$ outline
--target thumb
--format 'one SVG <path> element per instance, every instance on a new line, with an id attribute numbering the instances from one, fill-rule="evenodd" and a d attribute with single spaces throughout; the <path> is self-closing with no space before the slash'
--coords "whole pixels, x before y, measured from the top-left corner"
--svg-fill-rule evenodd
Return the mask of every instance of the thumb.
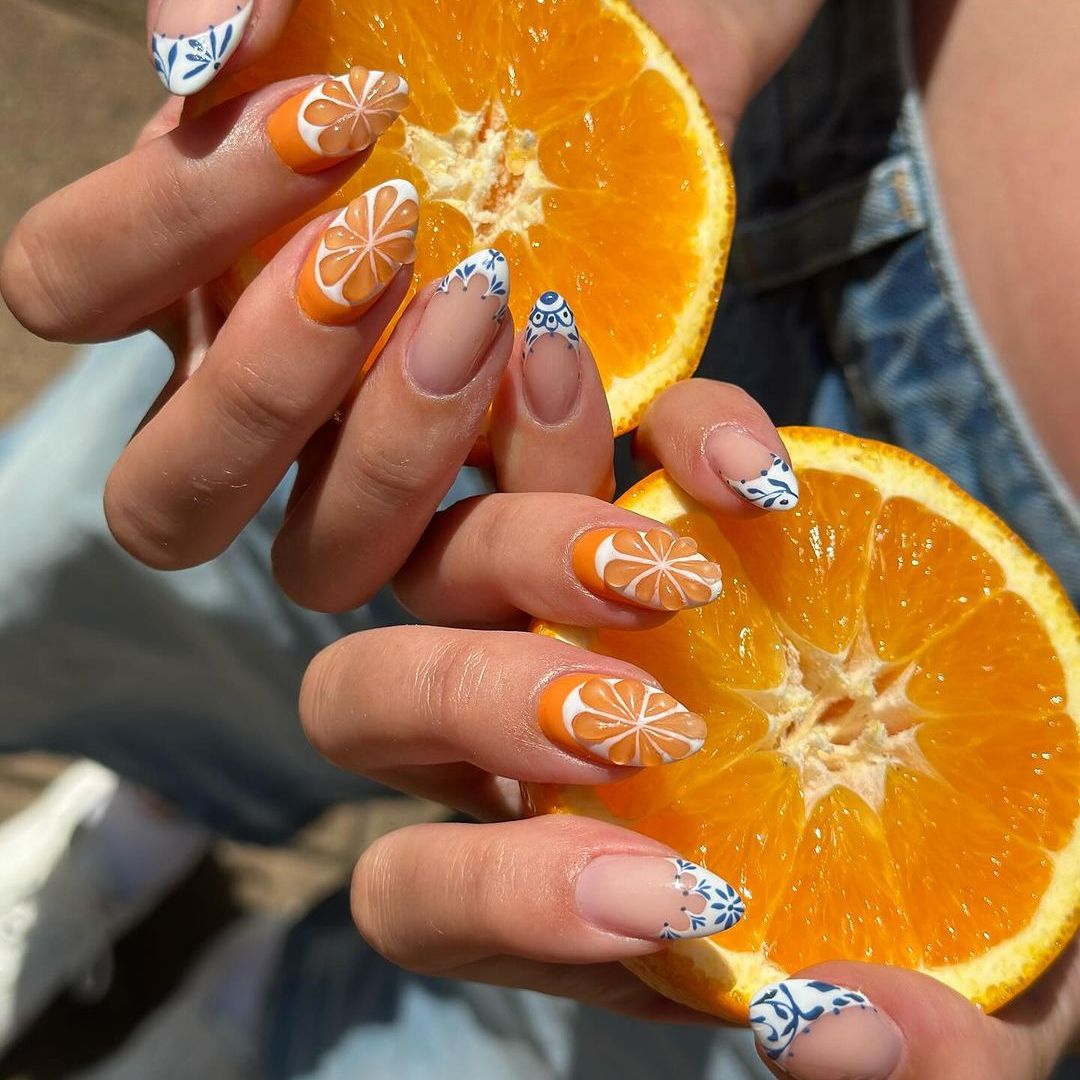
<path id="1" fill-rule="evenodd" d="M 809 1080 L 1045 1080 L 1070 1037 L 1074 1023 L 1063 1020 L 1061 1001 L 1076 998 L 1068 989 L 1077 965 L 1075 946 L 1033 988 L 997 1016 L 988 1016 L 965 998 L 930 976 L 902 969 L 846 962 L 815 965 L 784 981 L 764 988 L 751 1000 L 750 1019 L 762 1058 L 776 1076 Z"/>

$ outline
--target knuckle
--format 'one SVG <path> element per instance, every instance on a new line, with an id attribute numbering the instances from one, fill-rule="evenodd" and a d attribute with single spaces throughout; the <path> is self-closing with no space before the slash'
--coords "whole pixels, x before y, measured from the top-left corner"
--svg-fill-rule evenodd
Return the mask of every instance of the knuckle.
<path id="1" fill-rule="evenodd" d="M 62 274 L 57 270 L 53 249 L 37 223 L 38 207 L 26 215 L 16 227 L 5 246 L 0 263 L 0 293 L 14 316 L 29 331 L 48 340 L 80 340 L 79 321 L 70 307 L 70 289 L 61 288 Z"/>
<path id="2" fill-rule="evenodd" d="M 395 948 L 396 938 L 391 929 L 390 908 L 387 902 L 393 891 L 392 845 L 386 837 L 379 837 L 360 855 L 353 872 L 350 892 L 352 917 L 358 931 L 374 950 L 393 962 L 397 963 L 399 950 Z"/>
<path id="3" fill-rule="evenodd" d="M 282 442 L 304 427 L 315 405 L 301 394 L 286 390 L 268 375 L 272 370 L 287 370 L 287 357 L 280 363 L 268 363 L 264 357 L 257 366 L 249 363 L 232 364 L 219 375 L 216 395 L 224 421 L 241 442 L 262 447 Z"/>
<path id="4" fill-rule="evenodd" d="M 300 719 L 305 735 L 313 747 L 323 756 L 332 761 L 341 756 L 339 728 L 334 719 L 340 715 L 342 691 L 349 670 L 352 638 L 345 638 L 334 643 L 322 650 L 309 664 L 302 681 L 299 700 Z"/>
<path id="5" fill-rule="evenodd" d="M 465 632 L 448 636 L 434 648 L 416 673 L 416 696 L 428 721 L 431 738 L 455 745 L 466 744 L 467 739 L 457 737 L 464 721 L 490 694 L 492 683 L 489 655 L 483 644 L 483 635 Z"/>
<path id="6" fill-rule="evenodd" d="M 156 570 L 175 570 L 189 567 L 192 563 L 177 546 L 179 531 L 176 524 L 170 516 L 160 511 L 150 500 L 131 497 L 110 478 L 105 490 L 104 509 L 107 525 L 117 544 L 138 561 Z"/>
<path id="7" fill-rule="evenodd" d="M 353 459 L 347 477 L 358 505 L 373 505 L 377 509 L 392 511 L 409 504 L 429 490 L 433 482 L 432 469 L 423 456 L 374 442 L 365 441 L 358 444 L 353 452 Z"/>

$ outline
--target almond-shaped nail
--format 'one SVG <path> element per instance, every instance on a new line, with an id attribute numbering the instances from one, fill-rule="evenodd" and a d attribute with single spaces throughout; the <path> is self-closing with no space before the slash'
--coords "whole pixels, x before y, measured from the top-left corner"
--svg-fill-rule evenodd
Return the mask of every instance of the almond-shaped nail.
<path id="1" fill-rule="evenodd" d="M 558 424 L 568 418 L 573 411 L 581 392 L 581 360 L 580 337 L 575 316 L 567 301 L 556 291 L 547 291 L 538 298 L 531 311 L 526 325 L 523 356 L 522 383 L 526 406 L 535 418 L 545 425 Z"/>
<path id="2" fill-rule="evenodd" d="M 706 440 L 704 451 L 706 459 L 713 470 L 717 472 L 728 486 L 747 502 L 767 510 L 777 511 L 790 510 L 799 502 L 799 486 L 794 472 L 788 462 L 740 428 L 732 426 L 723 426 L 713 431 Z"/>
<path id="3" fill-rule="evenodd" d="M 420 389 L 437 396 L 451 395 L 463 389 L 477 372 L 506 315 L 510 289 L 509 265 L 501 251 L 488 248 L 471 255 L 456 266 L 438 285 L 409 344 L 406 359 L 407 370 Z"/>
<path id="4" fill-rule="evenodd" d="M 173 94 L 184 96 L 194 94 L 208 85 L 236 50 L 250 20 L 254 0 L 241 5 L 232 0 L 162 0 L 151 36 L 150 50 L 152 63 L 163 85 Z"/>
<path id="5" fill-rule="evenodd" d="M 647 940 L 673 940 L 709 936 L 729 929 L 738 923 L 746 912 L 744 902 L 735 889 L 719 876 L 685 859 L 642 855 L 602 855 L 591 860 L 580 873 L 576 886 L 576 899 L 579 912 L 586 921 L 606 931 Z"/>
<path id="6" fill-rule="evenodd" d="M 355 66 L 345 75 L 328 77 L 320 83 L 289 98 L 272 113 L 267 123 L 268 136 L 277 154 L 295 172 L 306 174 L 318 172 L 366 149 L 383 133 L 408 105 L 408 85 L 400 75 Z"/>
<path id="7" fill-rule="evenodd" d="M 629 602 L 639 607 L 671 612 L 704 605 L 718 598 L 722 591 L 721 567 L 702 556 L 693 538 L 679 536 L 660 527 L 646 531 L 609 528 L 592 530 L 581 536 L 574 545 L 572 558 L 575 575 L 588 589 L 601 597 Z"/>
<path id="8" fill-rule="evenodd" d="M 538 702 L 540 728 L 551 741 L 573 753 L 609 764 L 632 767 L 645 767 L 665 764 L 686 758 L 702 749 L 708 731 L 703 719 L 658 688 L 633 679 L 582 673 L 555 678 L 543 691 Z"/>
<path id="9" fill-rule="evenodd" d="M 418 225 L 419 202 L 416 190 L 408 181 L 398 179 L 385 182 L 353 199 L 328 225 L 313 248 L 299 275 L 298 296 L 301 307 L 315 321 L 333 325 L 355 321 L 373 305 L 402 266 L 416 259 L 415 239 Z"/>
<path id="10" fill-rule="evenodd" d="M 822 980 L 789 979 L 763 988 L 750 1001 L 749 1016 L 756 1040 L 769 1059 L 797 1080 L 885 1080 L 899 1064 L 903 1051 L 903 1037 L 891 1019 L 877 1009 L 864 994 Z"/>

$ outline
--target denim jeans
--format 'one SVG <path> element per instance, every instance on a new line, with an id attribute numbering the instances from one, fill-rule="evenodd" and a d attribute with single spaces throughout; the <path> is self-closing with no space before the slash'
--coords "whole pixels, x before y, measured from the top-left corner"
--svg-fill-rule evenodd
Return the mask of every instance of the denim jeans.
<path id="1" fill-rule="evenodd" d="M 764 403 L 778 422 L 817 422 L 908 446 L 931 460 L 1015 527 L 1056 569 L 1075 601 L 1080 593 L 1080 509 L 1046 459 L 982 334 L 950 252 L 911 81 L 902 16 L 890 0 L 830 0 L 793 58 L 750 107 L 733 154 L 741 205 L 729 276 L 700 375 L 738 382 Z M 100 501 L 107 469 L 166 378 L 169 357 L 146 335 L 94 349 L 0 440 L 0 750 L 47 749 L 92 757 L 164 795 L 189 816 L 238 839 L 278 843 L 331 804 L 386 791 L 328 766 L 310 749 L 296 722 L 296 694 L 305 664 L 320 647 L 345 633 L 407 618 L 387 594 L 358 611 L 335 617 L 305 612 L 281 596 L 268 575 L 269 547 L 284 505 L 284 486 L 223 556 L 206 566 L 168 575 L 143 569 L 118 550 L 105 528 Z M 423 1078 L 585 1080 L 613 1075 L 632 1080 L 668 1075 L 723 1080 L 765 1076 L 745 1032 L 643 1025 L 542 995 L 412 976 L 388 965 L 356 937 L 342 892 L 300 919 L 288 938 L 265 1019 L 265 1073 L 276 1080 Z M 478 477 L 465 472 L 451 498 L 479 491 Z"/>

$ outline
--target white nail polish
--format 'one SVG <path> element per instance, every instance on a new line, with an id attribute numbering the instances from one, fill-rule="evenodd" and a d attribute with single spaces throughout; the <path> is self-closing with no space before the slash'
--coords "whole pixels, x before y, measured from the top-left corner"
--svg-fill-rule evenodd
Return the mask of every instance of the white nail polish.
<path id="1" fill-rule="evenodd" d="M 799 491 L 798 482 L 793 471 L 786 461 L 773 453 L 771 464 L 756 476 L 749 479 L 734 479 L 724 475 L 725 482 L 745 500 L 762 508 L 775 511 L 792 509 L 799 502 Z"/>
<path id="2" fill-rule="evenodd" d="M 449 293 L 451 284 L 455 281 L 460 282 L 463 291 L 468 289 L 474 278 L 479 278 L 486 282 L 486 289 L 478 299 L 484 300 L 494 296 L 503 301 L 494 316 L 494 321 L 501 322 L 507 314 L 507 304 L 510 291 L 510 269 L 506 258 L 498 249 L 490 248 L 471 255 L 464 259 L 445 276 L 439 284 L 436 291 L 444 294 Z"/>
<path id="3" fill-rule="evenodd" d="M 179 36 L 155 31 L 151 36 L 151 58 L 162 84 L 173 94 L 185 96 L 196 93 L 209 84 L 236 50 L 252 14 L 254 0 L 250 0 L 242 6 L 237 5 L 234 13 L 218 22 L 202 26 L 193 26 Z"/>
<path id="4" fill-rule="evenodd" d="M 580 352 L 580 338 L 575 316 L 568 303 L 562 295 L 554 291 L 549 291 L 542 294 L 536 301 L 530 313 L 525 330 L 524 355 L 527 359 L 540 342 L 561 338 L 566 347 L 576 352 Z"/>

